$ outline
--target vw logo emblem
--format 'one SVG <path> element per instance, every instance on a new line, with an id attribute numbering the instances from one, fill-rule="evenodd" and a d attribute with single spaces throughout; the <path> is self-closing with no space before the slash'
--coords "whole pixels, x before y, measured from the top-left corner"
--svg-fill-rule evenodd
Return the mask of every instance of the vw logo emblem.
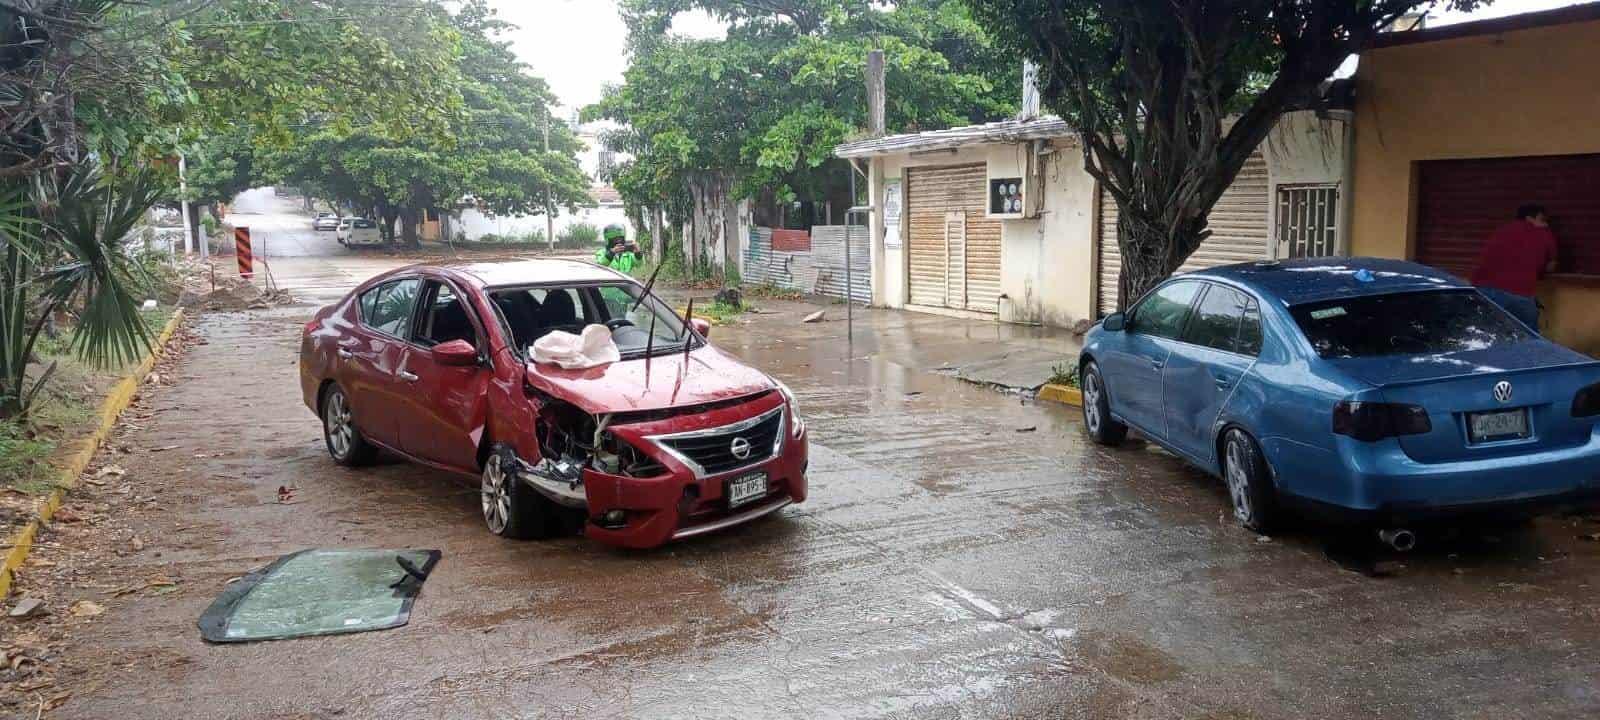
<path id="1" fill-rule="evenodd" d="M 1501 403 L 1507 403 L 1512 399 L 1513 391 L 1512 385 L 1507 381 L 1500 381 L 1493 386 L 1493 395 L 1496 400 Z"/>
<path id="2" fill-rule="evenodd" d="M 737 459 L 741 460 L 748 459 L 752 452 L 752 447 L 750 442 L 746 439 L 742 437 L 736 437 L 732 442 L 730 446 L 730 453 Z"/>

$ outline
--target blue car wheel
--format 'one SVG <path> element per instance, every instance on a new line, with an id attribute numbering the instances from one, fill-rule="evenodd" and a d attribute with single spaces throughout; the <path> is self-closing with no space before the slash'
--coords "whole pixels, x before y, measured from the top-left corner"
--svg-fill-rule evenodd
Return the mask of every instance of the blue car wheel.
<path id="1" fill-rule="evenodd" d="M 1125 439 L 1128 429 L 1125 425 L 1113 419 L 1110 412 L 1109 400 L 1103 380 L 1096 364 L 1091 361 L 1084 366 L 1080 378 L 1083 411 L 1086 430 L 1095 442 L 1105 445 L 1118 445 Z"/>
<path id="2" fill-rule="evenodd" d="M 1238 429 L 1229 429 L 1223 439 L 1222 475 L 1227 486 L 1235 517 L 1245 528 L 1264 534 L 1270 530 L 1275 514 L 1275 492 L 1268 468 L 1256 443 L 1249 435 Z"/>

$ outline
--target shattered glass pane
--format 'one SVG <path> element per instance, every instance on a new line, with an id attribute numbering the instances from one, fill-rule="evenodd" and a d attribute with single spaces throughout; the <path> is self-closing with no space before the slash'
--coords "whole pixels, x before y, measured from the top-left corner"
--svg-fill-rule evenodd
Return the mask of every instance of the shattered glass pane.
<path id="1" fill-rule="evenodd" d="M 399 556 L 426 575 L 440 556 L 436 550 L 309 550 L 282 557 L 272 565 L 233 584 L 204 612 L 199 624 L 204 638 L 213 642 L 236 642 L 356 632 L 400 627 L 407 622 L 412 602 L 422 585 L 395 560 Z"/>

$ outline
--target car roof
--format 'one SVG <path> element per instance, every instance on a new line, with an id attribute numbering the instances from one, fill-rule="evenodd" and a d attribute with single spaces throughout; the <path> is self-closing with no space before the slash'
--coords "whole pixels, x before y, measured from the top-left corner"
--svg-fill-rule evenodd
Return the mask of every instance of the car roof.
<path id="1" fill-rule="evenodd" d="M 486 288 L 568 282 L 603 282 L 631 278 L 614 270 L 581 260 L 564 258 L 510 258 L 508 259 L 463 261 L 421 265 L 416 267 L 434 267 L 452 272 Z"/>
<path id="2" fill-rule="evenodd" d="M 1291 305 L 1361 296 L 1428 290 L 1467 288 L 1471 286 L 1448 272 L 1414 262 L 1382 258 L 1358 257 L 1325 257 L 1235 264 L 1215 267 L 1187 274 L 1180 277 L 1223 279 L 1240 284 L 1266 297 L 1276 298 L 1286 305 Z"/>

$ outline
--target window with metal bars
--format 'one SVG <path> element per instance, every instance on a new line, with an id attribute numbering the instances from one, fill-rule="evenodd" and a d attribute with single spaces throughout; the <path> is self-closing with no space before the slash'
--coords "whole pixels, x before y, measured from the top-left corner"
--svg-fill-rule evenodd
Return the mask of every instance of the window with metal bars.
<path id="1" fill-rule="evenodd" d="M 1292 258 L 1332 256 L 1338 254 L 1337 239 L 1339 190 L 1333 185 L 1279 187 L 1275 231 L 1280 257 Z"/>

